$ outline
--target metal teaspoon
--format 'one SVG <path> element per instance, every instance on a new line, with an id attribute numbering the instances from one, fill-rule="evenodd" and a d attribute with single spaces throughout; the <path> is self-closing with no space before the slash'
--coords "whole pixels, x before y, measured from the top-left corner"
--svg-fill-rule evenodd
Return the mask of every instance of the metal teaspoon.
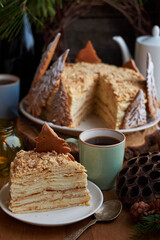
<path id="1" fill-rule="evenodd" d="M 118 217 L 121 212 L 122 208 L 122 203 L 118 200 L 111 200 L 104 202 L 101 206 L 95 214 L 94 212 L 95 219 L 91 220 L 88 224 L 76 231 L 65 237 L 63 240 L 75 240 L 88 228 L 93 225 L 98 221 L 109 221 L 113 220 Z"/>

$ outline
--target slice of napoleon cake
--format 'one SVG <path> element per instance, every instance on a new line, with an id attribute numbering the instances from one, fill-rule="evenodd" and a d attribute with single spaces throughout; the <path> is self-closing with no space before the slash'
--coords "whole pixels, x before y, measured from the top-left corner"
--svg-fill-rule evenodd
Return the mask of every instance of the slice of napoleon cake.
<path id="1" fill-rule="evenodd" d="M 22 150 L 18 152 L 14 160 L 11 164 L 10 177 L 10 196 L 9 209 L 14 213 L 18 213 L 39 212 L 65 208 L 76 206 L 81 206 L 90 205 L 91 196 L 87 188 L 87 176 L 85 168 L 80 163 L 76 162 L 72 155 L 70 153 L 71 150 L 65 140 L 59 137 L 45 122 L 39 135 L 36 139 L 36 148 L 31 151 L 26 151 Z"/>

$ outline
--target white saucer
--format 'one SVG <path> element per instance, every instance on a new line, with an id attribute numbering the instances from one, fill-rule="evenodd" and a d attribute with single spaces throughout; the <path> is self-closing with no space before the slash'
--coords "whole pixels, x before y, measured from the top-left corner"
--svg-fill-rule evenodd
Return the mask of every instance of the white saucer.
<path id="1" fill-rule="evenodd" d="M 99 209 L 103 202 L 103 195 L 100 189 L 95 184 L 90 181 L 88 181 L 88 188 L 92 197 L 92 198 L 90 202 L 90 206 L 82 206 L 67 208 L 60 210 L 56 210 L 47 212 L 33 213 L 19 214 L 15 214 L 8 210 L 9 194 L 9 188 L 8 183 L 5 185 L 3 187 L 0 191 L 0 206 L 4 212 L 5 212 L 12 217 L 19 220 L 30 224 L 42 226 L 58 226 L 65 225 L 77 222 L 86 218 L 90 216 L 96 212 Z"/>

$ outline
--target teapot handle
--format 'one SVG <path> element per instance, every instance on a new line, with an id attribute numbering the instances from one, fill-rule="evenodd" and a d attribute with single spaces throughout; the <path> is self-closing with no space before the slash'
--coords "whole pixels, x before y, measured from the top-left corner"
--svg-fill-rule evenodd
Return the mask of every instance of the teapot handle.
<path id="1" fill-rule="evenodd" d="M 120 36 L 114 36 L 112 39 L 116 41 L 120 47 L 121 50 L 123 63 L 124 63 L 130 60 L 132 57 L 126 43 L 122 37 Z"/>

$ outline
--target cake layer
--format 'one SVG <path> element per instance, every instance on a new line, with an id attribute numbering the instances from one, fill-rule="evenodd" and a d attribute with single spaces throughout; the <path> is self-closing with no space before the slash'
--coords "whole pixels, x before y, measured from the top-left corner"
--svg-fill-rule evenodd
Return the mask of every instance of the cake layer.
<path id="1" fill-rule="evenodd" d="M 86 174 L 81 173 L 79 178 L 75 176 L 76 177 L 58 178 L 50 178 L 47 182 L 45 178 L 43 181 L 41 181 L 37 179 L 37 181 L 33 181 L 33 183 L 29 182 L 28 186 L 26 181 L 26 183 L 25 185 L 19 184 L 14 184 L 13 182 L 10 188 L 10 193 L 12 194 L 12 198 L 15 198 L 23 196 L 27 196 L 28 194 L 32 194 L 42 192 L 46 190 L 66 190 L 70 189 L 86 187 L 87 185 L 86 179 Z"/>
<path id="2" fill-rule="evenodd" d="M 85 91 L 83 94 L 83 98 L 82 95 L 77 97 L 72 95 L 72 96 L 70 95 L 71 102 L 70 115 L 72 119 L 72 123 L 71 127 L 76 127 L 80 124 L 83 119 L 93 111 L 94 103 L 94 98 L 96 89 L 96 85 L 94 84 L 89 88 L 88 86 L 88 91 Z"/>
<path id="3" fill-rule="evenodd" d="M 102 78 L 100 78 L 96 93 L 95 103 L 96 103 L 95 107 L 97 115 L 102 119 L 108 128 L 115 129 L 117 128 L 117 105 L 114 97 L 114 93 L 111 85 L 109 81 L 106 81 Z"/>
<path id="4" fill-rule="evenodd" d="M 88 200 L 89 202 L 90 198 L 87 193 L 87 195 L 83 196 L 73 197 L 72 195 L 67 197 L 55 200 L 49 200 L 47 199 L 38 201 L 34 201 L 30 203 L 26 204 L 19 205 L 15 206 L 11 203 L 9 207 L 10 210 L 15 213 L 23 213 L 28 212 L 26 213 L 33 212 L 49 211 L 53 210 L 65 208 L 76 206 L 80 206 L 84 205 L 89 206 Z"/>
<path id="5" fill-rule="evenodd" d="M 109 108 L 108 108 L 105 103 L 101 101 L 101 100 L 97 98 L 96 105 L 96 112 L 98 116 L 102 119 L 108 128 L 113 129 L 117 129 L 117 121 L 115 121 L 115 120 L 116 114 L 115 116 L 112 110 L 114 110 Z"/>
<path id="6" fill-rule="evenodd" d="M 67 173 L 63 170 L 62 174 L 60 171 L 52 171 L 45 170 L 40 174 L 24 176 L 24 177 L 22 180 L 17 177 L 16 177 L 12 179 L 11 180 L 12 185 L 20 184 L 24 186 L 24 187 L 28 185 L 34 186 L 34 184 L 39 184 L 43 179 L 43 185 L 51 180 L 52 180 L 54 185 L 54 182 L 59 181 L 60 183 L 62 182 L 65 186 L 67 183 L 69 178 L 70 179 L 74 181 L 76 178 L 77 182 L 81 182 L 84 178 L 85 177 L 87 176 L 85 172 L 81 171 L 77 172 L 78 171 L 70 171 L 70 169 L 68 168 L 64 169 L 69 172 Z M 43 172 L 43 177 L 42 175 Z"/>
<path id="7" fill-rule="evenodd" d="M 23 204 L 28 203 L 33 201 L 37 201 L 46 199 L 51 200 L 61 199 L 63 197 L 71 197 L 82 196 L 88 194 L 88 190 L 84 187 L 82 188 L 73 189 L 63 190 L 47 190 L 41 191 L 37 193 L 32 194 L 29 192 L 28 191 L 28 195 L 24 196 L 24 194 L 22 197 L 12 198 L 11 202 L 13 206 L 14 205 Z"/>

